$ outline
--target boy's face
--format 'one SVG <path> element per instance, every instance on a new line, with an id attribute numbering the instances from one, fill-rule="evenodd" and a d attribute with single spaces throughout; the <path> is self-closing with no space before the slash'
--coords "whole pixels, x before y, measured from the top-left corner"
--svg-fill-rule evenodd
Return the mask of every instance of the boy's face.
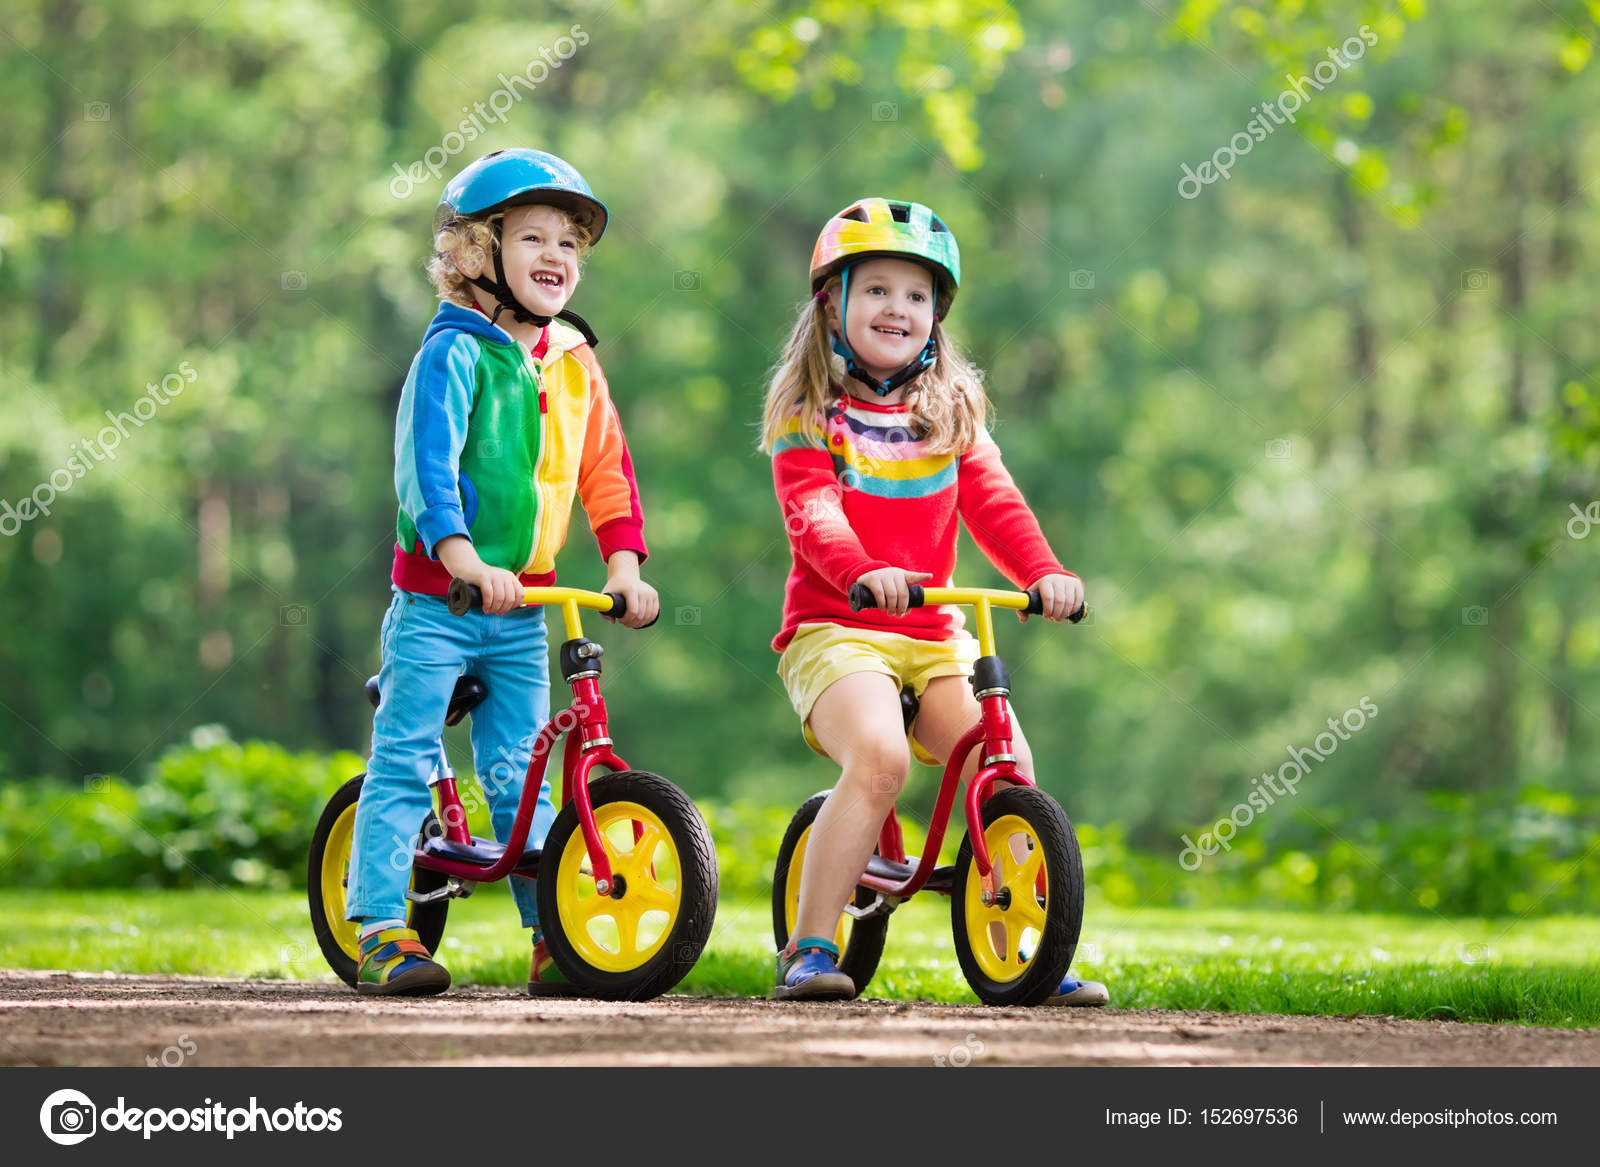
<path id="1" fill-rule="evenodd" d="M 934 281 L 929 271 L 918 263 L 891 258 L 877 258 L 857 263 L 848 275 L 847 340 L 858 361 L 867 372 L 882 379 L 914 360 L 926 345 L 932 330 L 935 301 Z M 829 302 L 830 325 L 838 330 L 838 313 L 833 300 Z"/>
<path id="2" fill-rule="evenodd" d="M 513 207 L 506 212 L 501 229 L 502 262 L 506 282 L 521 303 L 536 314 L 553 316 L 564 308 L 578 281 L 580 240 L 565 214 L 550 206 L 536 204 Z"/>

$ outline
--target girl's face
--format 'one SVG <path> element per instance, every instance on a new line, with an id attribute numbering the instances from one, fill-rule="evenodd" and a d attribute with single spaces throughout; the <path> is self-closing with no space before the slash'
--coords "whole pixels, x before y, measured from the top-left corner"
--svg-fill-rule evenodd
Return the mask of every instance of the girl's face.
<path id="1" fill-rule="evenodd" d="M 858 263 L 849 271 L 845 337 L 860 366 L 869 374 L 883 380 L 915 359 L 927 343 L 934 322 L 935 286 L 932 274 L 916 262 L 891 258 L 876 258 Z M 829 300 L 829 321 L 836 333 L 839 327 L 839 315 L 835 301 Z"/>
<path id="2" fill-rule="evenodd" d="M 580 240 L 566 215 L 551 206 L 536 204 L 513 207 L 506 212 L 501 228 L 502 262 L 506 281 L 519 301 L 536 314 L 553 316 L 564 308 L 579 279 L 578 267 Z"/>

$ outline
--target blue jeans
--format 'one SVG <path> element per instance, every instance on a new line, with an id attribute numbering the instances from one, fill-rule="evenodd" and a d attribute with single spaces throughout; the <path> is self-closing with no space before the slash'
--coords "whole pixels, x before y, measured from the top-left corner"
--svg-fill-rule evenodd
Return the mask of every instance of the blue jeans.
<path id="1" fill-rule="evenodd" d="M 444 598 L 408 592 L 397 587 L 382 626 L 381 702 L 375 714 L 371 756 L 356 815 L 349 872 L 346 918 L 406 919 L 412 848 L 433 802 L 428 782 L 439 756 L 437 742 L 456 681 L 465 670 L 482 679 L 489 693 L 471 714 L 471 739 L 476 775 L 487 796 L 495 838 L 506 842 L 516 813 L 534 740 L 549 718 L 549 681 L 546 625 L 541 607 L 520 608 L 499 616 L 475 610 L 459 617 L 449 613 Z M 540 848 L 555 817 L 548 776 L 540 789 L 526 848 Z M 508 881 L 524 927 L 538 927 L 534 881 L 512 875 Z"/>

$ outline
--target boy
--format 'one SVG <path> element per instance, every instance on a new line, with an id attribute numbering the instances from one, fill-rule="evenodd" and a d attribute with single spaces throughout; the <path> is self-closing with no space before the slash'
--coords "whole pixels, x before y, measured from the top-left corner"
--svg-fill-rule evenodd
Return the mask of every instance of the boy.
<path id="1" fill-rule="evenodd" d="M 486 154 L 457 175 L 443 192 L 428 271 L 442 302 L 406 378 L 396 422 L 396 486 L 400 501 L 391 603 L 382 628 L 381 702 L 375 716 L 372 755 L 356 813 L 346 918 L 362 921 L 357 992 L 382 995 L 428 995 L 448 989 L 450 976 L 405 924 L 413 838 L 432 805 L 428 782 L 451 691 L 465 667 L 485 682 L 489 694 L 472 713 L 471 736 L 476 771 L 488 796 L 495 835 L 503 841 L 510 833 L 534 738 L 549 716 L 547 643 L 542 607 L 520 608 L 524 587 L 552 584 L 555 555 L 564 542 L 574 493 L 579 494 L 609 570 L 604 589 L 626 599 L 625 625 L 643 628 L 658 614 L 658 594 L 638 576 L 644 558 L 643 517 L 628 451 L 586 323 L 564 309 L 579 279 L 579 259 L 604 231 L 608 214 L 579 173 L 559 157 L 520 148 Z M 566 991 L 541 939 L 533 884 L 515 875 L 509 881 L 524 926 L 534 929 L 530 995 Z M 443 601 L 452 578 L 465 579 L 483 592 L 483 611 L 456 618 Z M 547 781 L 540 792 L 527 845 L 539 848 L 555 816 Z"/>

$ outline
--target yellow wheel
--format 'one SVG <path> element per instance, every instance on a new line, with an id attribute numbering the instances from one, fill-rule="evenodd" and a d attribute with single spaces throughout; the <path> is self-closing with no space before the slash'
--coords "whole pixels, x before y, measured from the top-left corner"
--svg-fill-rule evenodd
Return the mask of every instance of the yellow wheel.
<path id="1" fill-rule="evenodd" d="M 989 903 L 984 900 L 985 886 L 974 862 L 970 837 L 962 840 L 951 899 L 955 946 L 964 975 L 982 1002 L 997 1005 L 1034 1005 L 1051 995 L 1069 969 L 1081 928 L 1084 889 L 1080 852 L 1070 823 L 1054 800 L 1035 788 L 1013 787 L 997 793 L 983 805 L 984 837 L 994 871 L 996 891 Z"/>
<path id="2" fill-rule="evenodd" d="M 360 775 L 341 786 L 325 807 L 314 833 L 308 861 L 307 889 L 310 913 L 318 945 L 333 971 L 348 984 L 355 985 L 359 959 L 357 940 L 360 925 L 345 919 L 348 872 L 358 800 L 366 775 Z M 408 923 L 431 953 L 436 951 L 447 921 L 448 899 L 443 899 L 427 904 L 408 903 Z M 410 887 L 421 892 L 444 886 L 444 876 L 432 871 L 413 868 Z M 439 832 L 436 818 L 430 813 L 422 824 L 422 835 Z"/>
<path id="3" fill-rule="evenodd" d="M 792 820 L 780 845 L 774 874 L 772 911 L 776 946 L 781 950 L 787 945 L 792 934 L 798 909 L 799 892 L 812 826 L 829 792 L 820 792 L 803 803 Z M 865 920 L 858 920 L 842 912 L 832 938 L 840 953 L 837 967 L 854 981 L 858 995 L 863 992 L 875 973 L 886 943 L 888 916 L 880 916 Z M 855 905 L 863 907 L 874 902 L 875 894 L 866 888 L 857 888 Z"/>
<path id="4" fill-rule="evenodd" d="M 593 781 L 589 788 L 596 825 L 614 878 L 607 893 L 599 893 L 574 803 L 562 808 L 544 844 L 538 883 L 540 920 L 549 951 L 567 977 L 584 992 L 612 999 L 647 999 L 669 990 L 692 968 L 709 936 L 715 908 L 717 870 L 708 829 L 689 798 L 660 776 L 630 770 Z"/>

